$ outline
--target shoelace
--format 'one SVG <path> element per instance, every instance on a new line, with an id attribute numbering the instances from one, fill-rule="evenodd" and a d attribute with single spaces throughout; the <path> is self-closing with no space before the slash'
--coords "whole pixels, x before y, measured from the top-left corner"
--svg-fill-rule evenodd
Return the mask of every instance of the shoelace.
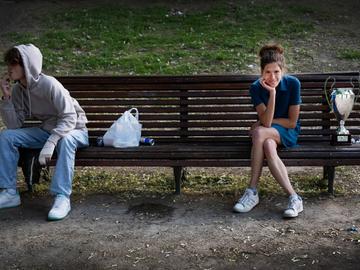
<path id="1" fill-rule="evenodd" d="M 288 205 L 288 208 L 286 209 L 294 209 L 295 210 L 296 209 L 295 204 L 296 206 L 296 201 L 299 199 L 294 198 L 292 199 L 291 199 Z"/>
<path id="2" fill-rule="evenodd" d="M 57 197 L 55 200 L 53 208 L 61 208 L 66 202 L 67 201 L 63 198 Z"/>
<path id="3" fill-rule="evenodd" d="M 249 201 L 251 204 L 253 201 L 250 197 L 249 191 L 248 193 L 247 191 L 241 199 L 240 197 L 240 200 L 238 202 L 244 205 L 247 205 Z"/>

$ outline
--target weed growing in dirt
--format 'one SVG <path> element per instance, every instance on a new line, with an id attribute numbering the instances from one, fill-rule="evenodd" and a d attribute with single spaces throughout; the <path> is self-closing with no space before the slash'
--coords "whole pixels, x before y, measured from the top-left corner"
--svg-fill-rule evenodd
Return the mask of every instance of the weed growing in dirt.
<path id="1" fill-rule="evenodd" d="M 345 49 L 340 51 L 339 50 L 338 57 L 340 58 L 350 60 L 359 60 L 360 58 L 360 50 L 352 49 Z"/>

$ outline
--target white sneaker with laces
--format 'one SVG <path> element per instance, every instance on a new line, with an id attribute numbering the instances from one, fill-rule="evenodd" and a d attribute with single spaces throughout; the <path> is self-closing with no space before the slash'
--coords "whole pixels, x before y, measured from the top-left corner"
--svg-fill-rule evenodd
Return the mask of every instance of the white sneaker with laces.
<path id="1" fill-rule="evenodd" d="M 70 211 L 71 209 L 70 203 L 70 199 L 64 195 L 62 194 L 57 194 L 53 205 L 51 209 L 48 214 L 48 220 L 53 221 L 60 220 L 66 217 Z"/>
<path id="2" fill-rule="evenodd" d="M 14 194 L 11 194 L 5 189 L 0 192 L 0 209 L 5 208 L 9 208 L 19 206 L 21 203 L 20 196 L 18 193 Z"/>
<path id="3" fill-rule="evenodd" d="M 254 191 L 248 188 L 245 191 L 244 195 L 240 198 L 233 208 L 234 211 L 237 212 L 244 213 L 248 212 L 254 208 L 259 202 L 259 198 L 258 193 L 254 194 Z"/>
<path id="4" fill-rule="evenodd" d="M 287 209 L 284 211 L 283 216 L 287 218 L 290 218 L 297 217 L 299 213 L 303 211 L 303 203 L 301 198 L 299 197 L 295 198 L 289 198 L 289 203 Z"/>

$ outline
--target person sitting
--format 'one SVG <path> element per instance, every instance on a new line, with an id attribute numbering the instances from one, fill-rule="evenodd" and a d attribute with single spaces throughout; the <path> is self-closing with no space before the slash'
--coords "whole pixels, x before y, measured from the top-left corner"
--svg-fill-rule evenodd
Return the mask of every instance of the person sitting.
<path id="1" fill-rule="evenodd" d="M 86 126 L 87 119 L 84 111 L 79 104 L 69 93 L 60 82 L 53 77 L 42 73 L 42 55 L 39 49 L 32 44 L 23 44 L 10 48 L 4 55 L 4 61 L 7 65 L 8 72 L 1 81 L 2 98 L 0 102 L 0 111 L 3 121 L 7 128 L 0 133 L 0 189 L 0 208 L 16 207 L 21 204 L 20 196 L 17 187 L 17 168 L 19 157 L 19 148 L 42 148 L 39 157 L 40 164 L 44 165 L 49 162 L 56 147 L 57 159 L 49 190 L 55 197 L 54 203 L 48 214 L 48 220 L 60 220 L 67 216 L 71 209 L 70 202 L 76 149 L 89 146 L 88 133 Z M 41 121 L 41 125 L 36 127 L 23 127 L 26 119 L 36 119 Z M 12 88 L 10 84 L 11 80 L 15 82 Z"/>
<path id="2" fill-rule="evenodd" d="M 285 75 L 285 61 L 283 48 L 279 45 L 275 45 L 270 44 L 262 47 L 259 53 L 261 69 L 261 77 L 254 82 L 250 88 L 251 99 L 257 113 L 259 121 L 252 126 L 250 133 L 252 139 L 251 160 L 251 177 L 249 186 L 245 191 L 244 195 L 238 201 L 233 208 L 234 211 L 243 213 L 252 210 L 259 202 L 257 187 L 262 170 L 264 158 L 266 159 L 269 169 L 276 180 L 289 196 L 289 203 L 283 214 L 284 217 L 297 217 L 299 213 L 303 211 L 303 204 L 302 199 L 294 190 L 289 179 L 287 170 L 284 164 L 278 155 L 277 150 L 278 146 L 287 147 L 293 147 L 297 145 L 297 141 L 300 130 L 300 125 L 299 116 L 301 99 L 300 94 L 300 83 L 298 79 L 289 75 Z"/>

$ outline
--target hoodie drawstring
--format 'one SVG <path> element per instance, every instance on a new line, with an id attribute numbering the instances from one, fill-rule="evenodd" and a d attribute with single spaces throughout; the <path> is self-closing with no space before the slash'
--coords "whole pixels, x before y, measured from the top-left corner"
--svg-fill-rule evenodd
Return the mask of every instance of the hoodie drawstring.
<path id="1" fill-rule="evenodd" d="M 24 89 L 22 90 L 23 92 L 21 96 L 22 98 L 22 110 L 24 111 L 26 110 L 24 102 L 24 95 L 27 95 L 28 96 L 29 112 L 29 118 L 33 117 L 32 116 L 32 112 L 31 108 L 32 108 L 31 104 L 30 91 L 29 89 Z"/>
<path id="2" fill-rule="evenodd" d="M 26 90 L 28 91 L 28 95 L 29 107 L 29 116 L 31 119 L 32 115 L 32 110 L 31 101 L 30 94 L 30 90 Z"/>

